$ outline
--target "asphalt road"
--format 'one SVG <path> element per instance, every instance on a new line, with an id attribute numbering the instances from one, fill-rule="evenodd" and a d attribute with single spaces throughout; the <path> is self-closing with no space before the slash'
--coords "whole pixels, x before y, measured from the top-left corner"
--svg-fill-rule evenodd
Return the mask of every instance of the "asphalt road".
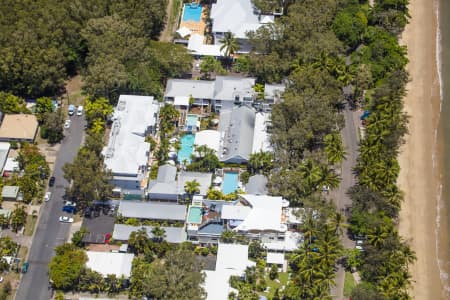
<path id="1" fill-rule="evenodd" d="M 84 117 L 71 116 L 72 123 L 70 128 L 65 130 L 65 137 L 61 145 L 56 161 L 53 175 L 56 178 L 55 185 L 48 190 L 52 192 L 51 200 L 43 205 L 39 219 L 38 225 L 28 257 L 29 264 L 30 263 L 28 272 L 22 276 L 21 282 L 18 290 L 16 294 L 16 300 L 46 300 L 51 299 L 52 291 L 49 287 L 48 270 L 48 265 L 54 253 L 54 248 L 59 245 L 63 244 L 69 234 L 70 224 L 59 223 L 59 216 L 68 214 L 62 212 L 63 203 L 62 198 L 65 193 L 65 188 L 69 184 L 63 177 L 62 166 L 68 162 L 72 162 L 82 141 L 85 123 Z"/>

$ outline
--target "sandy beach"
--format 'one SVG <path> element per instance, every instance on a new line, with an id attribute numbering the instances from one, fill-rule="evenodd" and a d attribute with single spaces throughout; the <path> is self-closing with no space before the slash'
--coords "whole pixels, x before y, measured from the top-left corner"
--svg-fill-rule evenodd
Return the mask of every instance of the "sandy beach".
<path id="1" fill-rule="evenodd" d="M 436 61 L 436 33 L 437 23 L 435 8 L 432 0 L 410 0 L 410 11 L 411 19 L 403 34 L 401 43 L 408 46 L 408 55 L 410 62 L 407 67 L 412 81 L 407 86 L 408 94 L 405 99 L 405 109 L 410 117 L 409 124 L 409 134 L 406 138 L 406 143 L 403 147 L 400 157 L 401 172 L 399 180 L 399 184 L 405 193 L 405 197 L 400 216 L 400 234 L 409 241 L 417 256 L 417 261 L 411 268 L 413 282 L 411 292 L 412 298 L 417 300 L 444 299 L 437 260 L 436 245 L 436 208 L 440 183 L 440 170 L 433 167 L 433 153 L 438 153 L 439 147 L 436 143 L 436 131 L 438 126 L 440 106 L 439 84 Z M 441 159 L 437 154 L 436 159 Z"/>

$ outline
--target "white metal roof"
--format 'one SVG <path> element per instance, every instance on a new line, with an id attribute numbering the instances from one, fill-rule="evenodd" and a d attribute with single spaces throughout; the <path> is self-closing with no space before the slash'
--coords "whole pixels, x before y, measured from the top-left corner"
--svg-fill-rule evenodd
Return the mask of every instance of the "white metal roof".
<path id="1" fill-rule="evenodd" d="M 270 114 L 258 112 L 255 117 L 253 139 L 252 149 L 252 153 L 256 153 L 261 151 L 266 152 L 273 151 L 270 143 L 270 137 L 267 131 L 267 123 L 270 122 Z"/>
<path id="2" fill-rule="evenodd" d="M 266 262 L 269 264 L 284 264 L 284 253 L 267 252 Z"/>
<path id="3" fill-rule="evenodd" d="M 6 161 L 5 165 L 3 169 L 5 171 L 11 172 L 19 169 L 19 165 L 18 161 L 15 160 L 17 159 L 10 157 L 8 157 Z"/>
<path id="4" fill-rule="evenodd" d="M 10 144 L 6 142 L 0 142 L 0 171 L 4 169 L 3 168 L 6 164 L 8 157 L 9 150 L 10 148 Z"/>
<path id="5" fill-rule="evenodd" d="M 152 96 L 121 95 L 113 116 L 113 123 L 108 144 L 104 149 L 105 161 L 106 167 L 112 171 L 113 175 L 128 175 L 137 176 L 140 172 L 139 167 L 146 166 L 150 149 L 150 144 L 144 141 L 148 127 L 155 126 L 159 106 Z"/>
<path id="6" fill-rule="evenodd" d="M 86 264 L 87 267 L 101 274 L 106 277 L 109 274 L 114 274 L 118 277 L 124 276 L 125 278 L 129 278 L 131 273 L 132 263 L 135 254 L 125 253 L 101 252 L 91 251 L 87 251 L 88 260 Z"/>
<path id="7" fill-rule="evenodd" d="M 247 217 L 234 230 L 240 231 L 261 230 L 259 231 L 270 230 L 284 232 L 287 230 L 286 225 L 281 223 L 282 211 L 282 197 L 278 197 L 263 195 L 259 195 L 241 194 L 240 197 L 248 203 L 251 209 Z"/>
<path id="8" fill-rule="evenodd" d="M 290 252 L 296 250 L 300 245 L 303 240 L 303 238 L 302 234 L 297 232 L 288 231 L 285 233 L 285 237 L 284 241 L 263 242 L 263 246 L 268 250 L 277 251 L 288 251 Z"/>
<path id="9" fill-rule="evenodd" d="M 212 56 L 217 57 L 226 55 L 225 54 L 225 49 L 221 50 L 221 44 L 216 44 L 212 45 L 208 44 L 204 44 L 204 36 L 195 33 L 191 35 L 189 39 L 187 48 L 195 54 L 205 56 Z"/>
<path id="10" fill-rule="evenodd" d="M 177 106 L 189 106 L 189 101 L 190 97 L 188 96 L 175 96 L 174 99 L 174 105 Z"/>
<path id="11" fill-rule="evenodd" d="M 255 262 L 250 261 L 248 258 L 248 245 L 230 244 L 220 244 L 218 246 L 217 258 L 215 271 L 204 271 L 206 275 L 204 285 L 204 287 L 207 293 L 207 300 L 224 300 L 228 299 L 228 293 L 232 290 L 229 284 L 229 279 L 231 275 L 241 276 L 247 267 L 255 266 Z"/>
<path id="12" fill-rule="evenodd" d="M 219 131 L 213 130 L 204 130 L 196 133 L 195 136 L 194 144 L 198 146 L 200 146 L 204 145 L 211 149 L 212 149 L 217 153 L 219 152 L 220 144 L 221 134 Z"/>
<path id="13" fill-rule="evenodd" d="M 213 21 L 212 32 L 225 32 L 230 31 L 238 38 L 246 38 L 246 32 L 256 30 L 265 23 L 273 23 L 275 17 L 271 16 L 265 16 L 256 14 L 252 4 L 251 0 L 217 0 L 217 3 L 213 4 L 211 10 L 210 17 Z"/>
<path id="14" fill-rule="evenodd" d="M 231 220 L 244 220 L 249 214 L 251 210 L 251 208 L 247 206 L 237 205 L 225 205 L 227 206 L 223 206 L 221 216 L 222 219 Z"/>

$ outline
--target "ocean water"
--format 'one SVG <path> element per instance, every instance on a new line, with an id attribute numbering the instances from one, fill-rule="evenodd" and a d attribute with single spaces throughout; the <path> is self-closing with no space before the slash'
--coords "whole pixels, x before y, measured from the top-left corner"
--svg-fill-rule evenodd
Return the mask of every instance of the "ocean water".
<path id="1" fill-rule="evenodd" d="M 450 171 L 450 1 L 446 0 L 436 0 L 436 11 L 438 19 L 438 30 L 436 38 L 437 53 L 436 58 L 439 76 L 441 103 L 440 123 L 436 139 L 440 139 L 440 151 L 442 151 L 442 169 L 441 184 L 437 208 L 437 252 L 439 259 L 439 264 L 441 280 L 446 291 L 442 293 L 446 293 L 445 297 L 450 297 L 450 280 L 449 276 L 450 264 Z"/>

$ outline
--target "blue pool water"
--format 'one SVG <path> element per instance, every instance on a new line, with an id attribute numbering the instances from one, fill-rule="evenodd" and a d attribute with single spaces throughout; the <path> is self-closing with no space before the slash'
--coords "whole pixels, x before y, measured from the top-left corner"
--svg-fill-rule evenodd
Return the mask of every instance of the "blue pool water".
<path id="1" fill-rule="evenodd" d="M 186 126 L 187 131 L 192 131 L 196 129 L 197 125 L 198 118 L 197 115 L 187 115 Z"/>
<path id="2" fill-rule="evenodd" d="M 203 6 L 194 4 L 195 5 L 189 4 L 185 4 L 184 7 L 183 19 L 182 19 L 184 22 L 189 21 L 200 22 L 201 18 L 202 11 L 202 7 Z"/>
<path id="3" fill-rule="evenodd" d="M 227 195 L 234 192 L 238 189 L 238 173 L 236 172 L 225 172 L 223 181 L 222 186 L 222 192 L 226 195 Z"/>
<path id="4" fill-rule="evenodd" d="M 191 161 L 190 157 L 193 151 L 194 142 L 195 138 L 195 135 L 191 134 L 187 134 L 183 136 L 182 136 L 180 140 L 181 144 L 181 148 L 178 152 L 178 160 L 181 164 L 185 159 L 189 164 Z"/>

